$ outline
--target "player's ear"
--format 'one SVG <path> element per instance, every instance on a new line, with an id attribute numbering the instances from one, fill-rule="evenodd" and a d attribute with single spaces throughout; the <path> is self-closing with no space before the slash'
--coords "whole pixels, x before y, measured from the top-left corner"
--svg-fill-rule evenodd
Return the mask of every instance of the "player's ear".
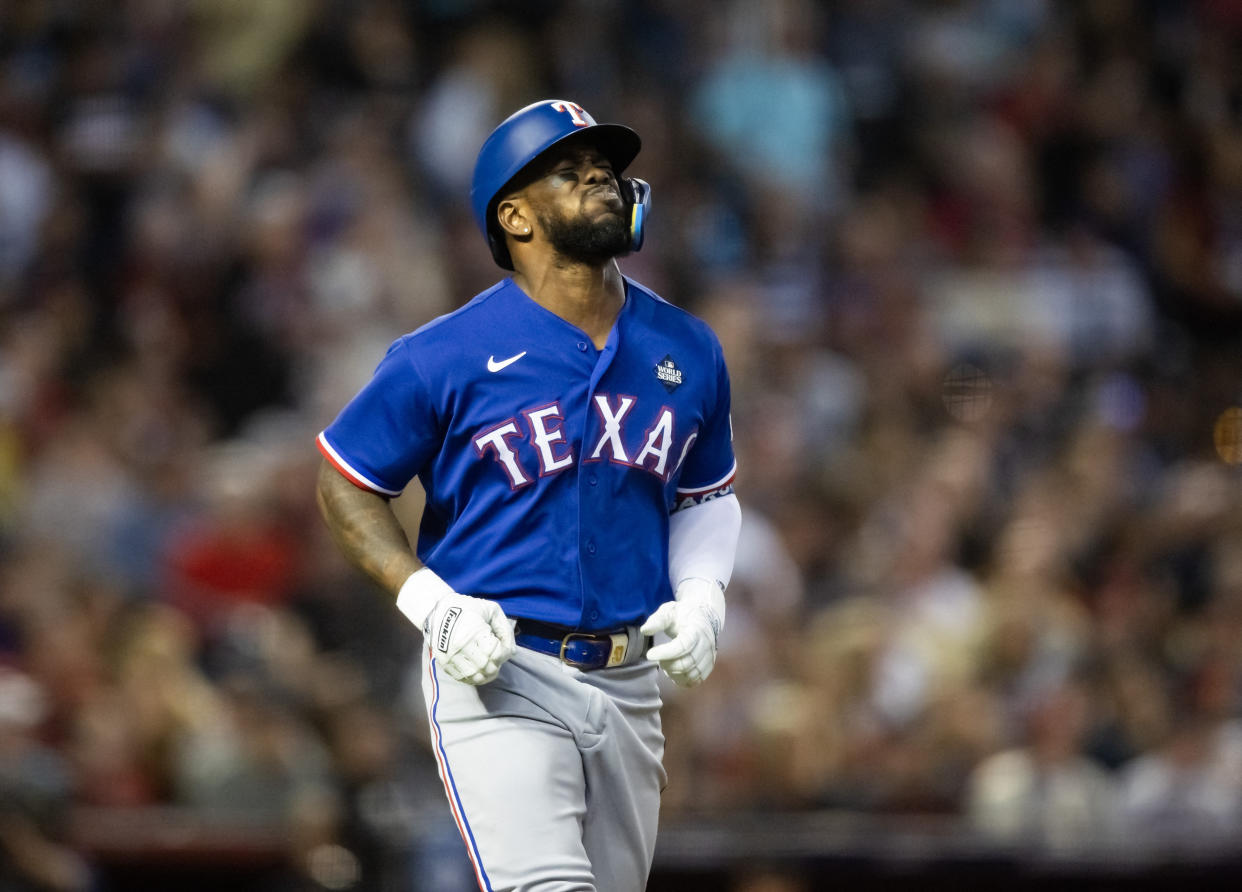
<path id="1" fill-rule="evenodd" d="M 532 225 L 529 211 L 522 199 L 515 197 L 501 199 L 496 208 L 497 222 L 502 232 L 520 240 L 528 240 L 532 233 Z"/>

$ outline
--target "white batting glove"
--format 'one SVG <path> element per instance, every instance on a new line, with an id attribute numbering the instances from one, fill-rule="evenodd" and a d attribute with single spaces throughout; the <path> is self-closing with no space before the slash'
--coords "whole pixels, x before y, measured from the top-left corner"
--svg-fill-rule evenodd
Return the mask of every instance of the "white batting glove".
<path id="1" fill-rule="evenodd" d="M 703 682 L 711 672 L 715 662 L 719 635 L 723 628 L 725 616 L 725 601 L 723 591 L 716 583 L 706 579 L 690 578 L 679 583 L 674 601 L 663 603 L 641 627 L 641 635 L 652 635 L 662 632 L 670 636 L 671 640 L 651 648 L 646 659 L 658 662 L 667 675 L 681 687 L 693 687 Z"/>
<path id="2" fill-rule="evenodd" d="M 425 567 L 410 575 L 398 593 L 397 606 L 403 614 L 422 630 L 425 640 L 445 671 L 451 678 L 473 685 L 487 684 L 496 677 L 502 664 L 512 656 L 516 648 L 511 624 L 497 603 L 485 599 L 459 594 L 430 569 Z"/>

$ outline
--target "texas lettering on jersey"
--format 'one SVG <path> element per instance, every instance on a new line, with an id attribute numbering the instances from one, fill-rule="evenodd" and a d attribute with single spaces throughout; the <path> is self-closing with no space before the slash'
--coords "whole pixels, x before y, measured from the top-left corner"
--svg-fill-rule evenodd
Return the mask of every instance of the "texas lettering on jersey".
<path id="1" fill-rule="evenodd" d="M 600 430 L 593 446 L 585 450 L 585 461 L 606 461 L 647 471 L 665 482 L 679 468 L 697 436 L 697 431 L 692 431 L 678 449 L 674 450 L 675 415 L 673 409 L 663 405 L 643 427 L 641 442 L 630 439 L 631 417 L 642 417 L 635 409 L 638 400 L 630 396 L 615 397 L 597 392 L 591 402 Z M 562 428 L 564 417 L 560 403 L 520 412 L 524 425 L 514 417 L 487 429 L 474 438 L 473 443 L 480 456 L 492 458 L 503 471 L 514 490 L 534 482 L 533 468 L 537 461 L 539 477 L 545 477 L 575 465 L 575 457 Z M 677 460 L 669 463 L 675 453 Z"/>

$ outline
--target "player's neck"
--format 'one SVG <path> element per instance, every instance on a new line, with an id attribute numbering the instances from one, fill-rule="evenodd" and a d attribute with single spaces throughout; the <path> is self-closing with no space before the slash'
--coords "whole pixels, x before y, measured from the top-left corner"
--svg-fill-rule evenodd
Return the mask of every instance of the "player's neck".
<path id="1" fill-rule="evenodd" d="M 533 270 L 525 269 L 516 272 L 513 279 L 535 302 L 588 333 L 597 348 L 602 349 L 624 301 L 624 282 L 615 261 L 610 260 L 601 266 L 549 263 Z"/>

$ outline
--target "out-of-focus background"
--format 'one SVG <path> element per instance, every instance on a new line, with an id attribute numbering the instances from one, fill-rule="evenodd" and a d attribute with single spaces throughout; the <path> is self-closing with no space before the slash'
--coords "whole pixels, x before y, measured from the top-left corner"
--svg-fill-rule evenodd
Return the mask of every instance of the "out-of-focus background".
<path id="1" fill-rule="evenodd" d="M 648 245 L 622 269 L 714 325 L 731 367 L 744 525 L 720 662 L 707 686 L 666 693 L 669 785 L 652 888 L 793 892 L 824 888 L 917 888 L 966 877 L 1015 887 L 1130 888 L 1238 875 L 1242 856 L 1242 130 L 1242 3 L 1237 0 L 778 0 L 355 0 L 13 0 L 0 4 L 0 890 L 110 891 L 168 889 L 451 891 L 473 888 L 429 755 L 416 680 L 417 633 L 337 555 L 314 507 L 315 435 L 365 380 L 391 339 L 460 304 L 499 277 L 467 210 L 476 147 L 503 116 L 537 98 L 564 97 L 641 132 L 645 149 L 630 170 L 654 184 Z"/>

